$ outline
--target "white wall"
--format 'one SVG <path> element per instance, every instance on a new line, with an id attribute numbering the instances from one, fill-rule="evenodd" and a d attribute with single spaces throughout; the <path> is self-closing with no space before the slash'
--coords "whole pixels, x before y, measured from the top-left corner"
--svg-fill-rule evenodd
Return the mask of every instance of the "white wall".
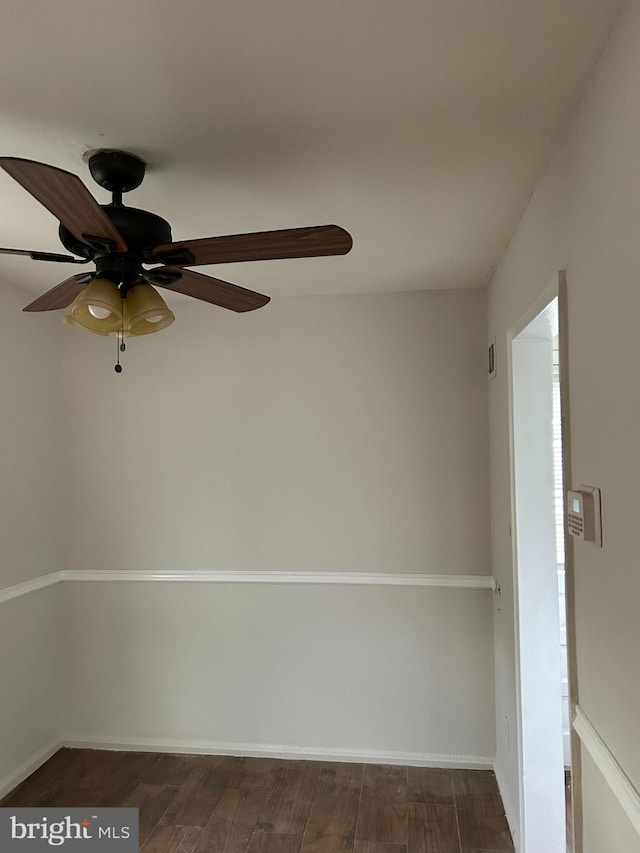
<path id="1" fill-rule="evenodd" d="M 490 764 L 494 753 L 491 592 L 477 590 L 388 587 L 130 583 L 71 583 L 65 587 L 66 650 L 68 673 L 66 686 L 65 739 L 74 742 L 176 746 L 183 752 L 203 745 L 213 751 L 228 749 L 241 753 L 269 750 L 296 755 L 307 749 L 317 756 L 357 758 L 359 753 L 376 759 Z"/>
<path id="2" fill-rule="evenodd" d="M 113 373 L 115 342 L 69 330 L 64 353 L 65 401 L 73 463 L 64 569 L 361 571 L 488 574 L 487 384 L 485 370 L 486 293 L 467 291 L 277 299 L 256 314 L 240 316 L 188 301 L 175 304 L 176 322 L 168 331 L 130 343 L 122 375 Z M 69 585 L 66 596 L 68 683 L 66 719 L 69 733 L 78 738 L 163 738 L 356 750 L 492 756 L 494 743 L 490 592 L 477 590 L 264 586 L 126 584 Z"/>
<path id="3" fill-rule="evenodd" d="M 509 494 L 508 410 L 506 364 L 506 335 L 561 269 L 567 268 L 569 300 L 570 397 L 572 424 L 572 457 L 574 484 L 585 483 L 602 488 L 604 548 L 577 542 L 575 553 L 578 669 L 581 705 L 635 786 L 640 788 L 640 742 L 638 738 L 637 710 L 640 705 L 640 670 L 637 665 L 640 631 L 636 610 L 640 594 L 638 564 L 636 486 L 640 472 L 640 459 L 637 449 L 640 397 L 636 391 L 640 348 L 637 319 L 640 314 L 640 170 L 638 166 L 640 127 L 637 98 L 640 75 L 640 2 L 629 2 L 578 109 L 542 177 L 489 290 L 489 334 L 497 334 L 499 374 L 490 389 L 490 424 L 493 570 L 502 587 L 501 611 L 495 613 L 498 770 L 504 780 L 507 799 L 517 804 L 517 774 L 515 728 L 515 677 Z M 591 849 L 605 819 L 594 798 L 593 774 L 585 772 L 585 830 L 585 848 Z M 506 716 L 512 736 L 507 738 Z"/>
<path id="4" fill-rule="evenodd" d="M 584 853 L 636 853 L 640 848 L 637 829 L 633 826 L 596 765 L 591 758 L 588 752 L 583 750 L 584 805 L 586 833 L 584 848 Z"/>
<path id="5" fill-rule="evenodd" d="M 0 589 L 59 569 L 62 520 L 60 510 L 63 500 L 60 420 L 59 355 L 62 328 L 49 317 L 23 314 L 21 309 L 29 300 L 28 294 L 4 282 L 0 284 Z M 0 604 L 0 791 L 8 776 L 57 741 L 59 733 L 60 669 L 57 590 L 49 588 Z"/>
<path id="6" fill-rule="evenodd" d="M 22 308 L 30 301 L 29 294 L 5 282 L 0 282 L 0 480 L 0 508 L 1 532 L 0 575 L 3 587 L 59 569 L 61 534 L 60 504 L 65 500 L 60 488 L 64 464 L 61 454 L 60 347 L 63 331 L 59 316 L 23 313 Z"/>
<path id="7" fill-rule="evenodd" d="M 175 304 L 177 320 L 167 331 L 130 342 L 121 375 L 114 374 L 115 342 L 69 329 L 64 364 L 69 441 L 73 449 L 73 478 L 65 568 L 103 568 L 402 571 L 489 574 L 487 425 L 484 356 L 486 294 L 479 291 L 324 297 L 280 298 L 254 314 L 238 315 L 194 301 Z"/>
<path id="8" fill-rule="evenodd" d="M 0 604 L 0 796 L 4 795 L 31 772 L 60 742 L 61 726 L 61 687 L 64 675 L 61 657 L 60 603 L 59 590 L 56 586 L 50 586 Z"/>

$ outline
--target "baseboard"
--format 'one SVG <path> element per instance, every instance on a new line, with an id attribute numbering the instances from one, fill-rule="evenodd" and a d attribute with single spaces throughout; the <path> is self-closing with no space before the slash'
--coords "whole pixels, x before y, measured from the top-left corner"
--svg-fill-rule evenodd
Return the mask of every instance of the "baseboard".
<path id="1" fill-rule="evenodd" d="M 351 750 L 335 748 L 305 747 L 286 745 L 236 743 L 210 741 L 198 741 L 167 739 L 151 739 L 88 737 L 65 735 L 34 755 L 13 771 L 0 780 L 0 799 L 8 794 L 40 767 L 62 747 L 125 751 L 160 752 L 186 754 L 232 755 L 243 757 L 267 757 L 294 760 L 309 760 L 418 766 L 423 767 L 449 767 L 453 769 L 493 769 L 494 760 L 487 756 L 456 754 L 439 754 L 378 750 Z M 498 780 L 506 810 L 508 804 L 504 794 L 505 789 Z"/>
<path id="2" fill-rule="evenodd" d="M 63 746 L 62 742 L 56 741 L 34 755 L 13 771 L 0 780 L 0 799 L 9 793 L 47 761 L 53 755 Z"/>
<path id="3" fill-rule="evenodd" d="M 514 808 L 509 789 L 499 764 L 495 762 L 493 767 L 505 811 L 505 814 L 516 853 L 520 852 L 519 812 Z"/>
<path id="4" fill-rule="evenodd" d="M 243 757 L 265 757 L 295 760 L 309 760 L 420 766 L 425 767 L 445 767 L 465 769 L 493 769 L 493 759 L 486 756 L 447 754 L 438 754 L 377 750 L 357 750 L 317 747 L 304 747 L 289 745 L 259 744 L 163 739 L 112 738 L 76 736 L 67 734 L 63 738 L 64 745 L 73 748 L 85 748 L 128 751 L 143 751 L 189 754 L 231 755 Z"/>

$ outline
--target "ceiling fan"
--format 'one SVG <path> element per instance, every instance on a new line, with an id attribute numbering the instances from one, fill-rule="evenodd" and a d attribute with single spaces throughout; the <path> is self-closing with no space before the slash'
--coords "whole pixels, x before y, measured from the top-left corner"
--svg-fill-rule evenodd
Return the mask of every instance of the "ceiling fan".
<path id="1" fill-rule="evenodd" d="M 313 257 L 347 254 L 353 245 L 349 232 L 335 225 L 327 225 L 214 237 L 173 242 L 170 223 L 154 213 L 123 205 L 122 196 L 140 185 L 145 175 L 146 163 L 134 154 L 115 150 L 100 150 L 88 157 L 88 164 L 93 180 L 113 194 L 110 204 L 100 205 L 76 175 L 44 163 L 10 157 L 0 157 L 0 166 L 58 219 L 60 240 L 69 254 L 17 249 L 0 248 L 0 254 L 21 255 L 40 261 L 95 265 L 95 271 L 79 273 L 61 282 L 25 307 L 26 312 L 56 310 L 72 306 L 64 320 L 99 334 L 137 335 L 158 331 L 173 322 L 174 316 L 152 285 L 181 293 L 238 312 L 250 311 L 268 304 L 270 297 L 188 269 L 192 266 L 262 260 Z"/>

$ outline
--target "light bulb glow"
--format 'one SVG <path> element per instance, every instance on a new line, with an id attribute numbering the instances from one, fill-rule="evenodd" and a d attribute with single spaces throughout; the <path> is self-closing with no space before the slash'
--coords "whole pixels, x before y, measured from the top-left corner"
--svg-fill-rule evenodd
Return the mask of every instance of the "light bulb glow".
<path id="1" fill-rule="evenodd" d="M 147 317 L 146 320 L 151 323 L 156 323 L 160 322 L 163 318 L 163 316 L 161 315 L 155 315 L 153 316 Z"/>
<path id="2" fill-rule="evenodd" d="M 89 304 L 88 309 L 89 313 L 96 319 L 105 319 L 110 316 L 112 312 L 106 308 L 98 305 Z"/>

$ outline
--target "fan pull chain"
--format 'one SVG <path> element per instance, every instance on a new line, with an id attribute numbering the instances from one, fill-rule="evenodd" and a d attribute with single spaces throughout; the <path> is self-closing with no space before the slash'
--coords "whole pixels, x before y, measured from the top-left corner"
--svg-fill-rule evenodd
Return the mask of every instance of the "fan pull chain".
<path id="1" fill-rule="evenodd" d="M 120 353 L 126 351 L 126 345 L 124 341 L 124 324 L 121 329 L 117 331 L 117 362 L 114 368 L 116 373 L 121 373 L 123 369 L 122 365 L 120 363 Z"/>

